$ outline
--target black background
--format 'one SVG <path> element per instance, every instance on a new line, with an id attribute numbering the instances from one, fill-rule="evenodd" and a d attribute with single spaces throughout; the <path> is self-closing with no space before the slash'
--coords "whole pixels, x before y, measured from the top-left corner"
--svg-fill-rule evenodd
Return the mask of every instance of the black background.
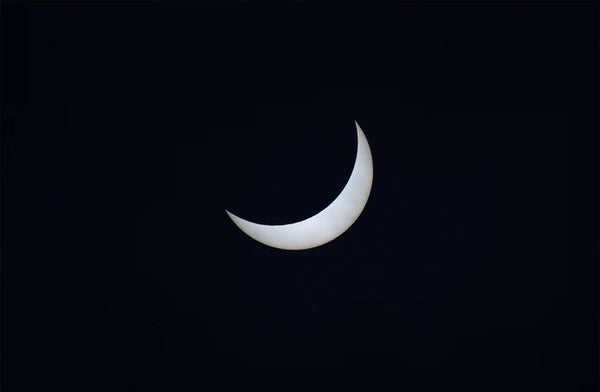
<path id="1" fill-rule="evenodd" d="M 57 390 L 199 390 L 594 391 L 598 387 L 597 282 L 598 10 L 596 4 L 415 4 L 336 7 L 292 4 L 286 6 L 3 4 L 2 227 L 2 389 L 6 391 Z M 224 208 L 258 223 L 285 223 L 306 218 L 324 208 L 344 186 L 355 158 L 355 119 L 362 127 L 374 152 L 374 185 L 366 210 L 351 229 L 335 241 L 311 250 L 292 252 L 265 247 L 241 233 L 225 215 Z"/>

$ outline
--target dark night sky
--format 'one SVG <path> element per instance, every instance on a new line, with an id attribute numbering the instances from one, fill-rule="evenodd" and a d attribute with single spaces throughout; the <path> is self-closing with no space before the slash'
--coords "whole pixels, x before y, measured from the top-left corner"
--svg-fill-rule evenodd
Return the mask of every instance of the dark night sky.
<path id="1" fill-rule="evenodd" d="M 289 6 L 97 5 L 2 4 L 2 391 L 60 391 L 290 390 L 325 391 L 595 391 L 598 386 L 598 184 L 598 9 L 596 4 L 416 4 L 342 7 L 302 6 L 297 2 Z M 372 147 L 375 173 L 370 202 L 354 226 L 337 240 L 312 250 L 292 252 L 265 247 L 241 233 L 224 214 L 226 208 L 247 219 L 274 224 L 304 219 L 325 207 L 345 185 L 355 157 L 355 119 L 361 125 Z"/>

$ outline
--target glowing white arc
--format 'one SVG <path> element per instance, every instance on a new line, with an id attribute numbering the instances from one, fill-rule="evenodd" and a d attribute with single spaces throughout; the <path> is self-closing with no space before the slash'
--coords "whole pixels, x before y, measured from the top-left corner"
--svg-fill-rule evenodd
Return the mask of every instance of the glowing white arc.
<path id="1" fill-rule="evenodd" d="M 309 218 L 299 222 L 282 225 L 267 225 L 254 223 L 241 218 L 226 210 L 227 214 L 242 231 L 255 240 L 272 247 L 289 250 L 298 250 L 307 249 L 319 246 L 331 241 L 346 231 L 357 219 L 363 210 L 368 200 L 372 186 L 373 174 L 373 167 L 371 151 L 366 138 L 358 123 L 356 123 L 357 135 L 357 154 L 353 170 L 347 183 L 341 192 L 333 202 L 319 213 Z"/>

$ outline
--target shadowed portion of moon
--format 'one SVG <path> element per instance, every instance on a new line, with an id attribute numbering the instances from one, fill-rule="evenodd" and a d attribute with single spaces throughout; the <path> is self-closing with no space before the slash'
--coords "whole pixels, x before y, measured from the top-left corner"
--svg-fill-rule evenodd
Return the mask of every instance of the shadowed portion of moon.
<path id="1" fill-rule="evenodd" d="M 320 246 L 329 242 L 341 235 L 356 221 L 366 205 L 371 191 L 373 176 L 373 165 L 371 151 L 367 140 L 360 126 L 356 122 L 357 138 L 357 153 L 355 163 L 349 179 L 342 191 L 332 203 L 316 215 L 299 222 L 282 225 L 267 225 L 251 222 L 237 216 L 226 210 L 227 214 L 242 231 L 255 240 L 271 247 L 289 250 L 297 250 L 308 249 Z"/>

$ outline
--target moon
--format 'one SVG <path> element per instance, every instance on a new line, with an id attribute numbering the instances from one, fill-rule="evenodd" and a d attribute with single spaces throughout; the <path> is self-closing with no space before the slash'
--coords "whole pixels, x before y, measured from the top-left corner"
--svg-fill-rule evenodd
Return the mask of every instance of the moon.
<path id="1" fill-rule="evenodd" d="M 349 179 L 339 195 L 324 209 L 315 215 L 299 222 L 281 225 L 267 225 L 255 223 L 239 217 L 226 210 L 225 211 L 238 228 L 255 240 L 268 246 L 286 250 L 302 250 L 317 247 L 327 243 L 338 237 L 351 227 L 365 208 L 371 191 L 373 178 L 373 165 L 371 151 L 367 140 L 360 126 L 355 121 L 357 134 L 357 153 L 353 169 Z"/>

